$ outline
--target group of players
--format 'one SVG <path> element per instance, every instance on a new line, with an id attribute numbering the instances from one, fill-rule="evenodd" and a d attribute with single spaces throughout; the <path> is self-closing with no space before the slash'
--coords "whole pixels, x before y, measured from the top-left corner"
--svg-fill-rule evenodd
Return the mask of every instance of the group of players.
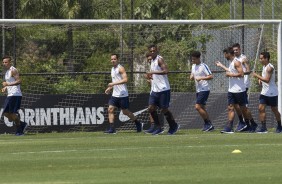
<path id="1" fill-rule="evenodd" d="M 274 114 L 277 121 L 276 133 L 282 133 L 281 116 L 278 110 L 278 90 L 275 81 L 275 68 L 270 62 L 270 56 L 269 52 L 261 52 L 259 59 L 263 67 L 261 75 L 251 71 L 248 59 L 241 51 L 240 45 L 237 43 L 223 50 L 224 56 L 230 62 L 229 67 L 224 66 L 220 61 L 216 61 L 215 64 L 226 71 L 225 75 L 229 78 L 228 101 L 228 122 L 220 133 L 234 133 L 233 126 L 236 110 L 239 120 L 236 130 L 239 132 L 244 131 L 262 133 L 267 133 L 266 120 L 266 114 L 265 110 L 266 106 L 270 106 Z M 159 120 L 157 109 L 158 107 L 164 115 L 169 125 L 168 135 L 173 135 L 179 130 L 180 126 L 175 120 L 169 108 L 170 98 L 170 86 L 168 78 L 168 66 L 164 61 L 163 57 L 159 55 L 156 45 L 150 45 L 148 48 L 149 52 L 145 55 L 150 66 L 150 71 L 145 74 L 145 78 L 151 86 L 148 109 L 151 125 L 149 129 L 143 132 L 156 135 L 164 133 L 164 126 Z M 120 108 L 122 112 L 130 118 L 135 123 L 137 132 L 143 131 L 143 125 L 132 112 L 129 111 L 129 99 L 126 84 L 128 80 L 125 68 L 119 64 L 119 56 L 112 53 L 111 58 L 112 67 L 111 72 L 112 81 L 104 92 L 107 94 L 113 93 L 109 100 L 108 114 L 109 122 L 109 128 L 104 132 L 108 134 L 115 134 L 116 132 L 114 121 L 114 112 L 116 108 Z M 11 65 L 11 57 L 7 56 L 2 59 L 4 68 L 6 69 L 5 80 L 2 84 L 3 85 L 2 92 L 7 91 L 7 97 L 4 104 L 3 113 L 9 120 L 15 122 L 17 128 L 15 135 L 19 136 L 24 135 L 27 123 L 20 121 L 18 110 L 20 109 L 22 94 L 20 88 L 21 81 L 17 69 Z M 201 54 L 198 50 L 191 53 L 191 62 L 193 63 L 191 71 L 190 79 L 195 81 L 196 89 L 196 99 L 195 108 L 202 118 L 204 122 L 203 131 L 208 132 L 214 130 L 214 127 L 205 108 L 209 96 L 210 90 L 208 80 L 214 79 L 212 73 L 207 65 L 201 61 Z M 256 77 L 262 86 L 262 90 L 259 99 L 259 119 L 261 123 L 260 129 L 254 120 L 250 111 L 247 106 L 248 102 L 247 91 L 250 86 L 249 75 Z"/>
<path id="2" fill-rule="evenodd" d="M 224 56 L 230 62 L 229 67 L 224 66 L 220 61 L 216 61 L 215 64 L 226 71 L 226 75 L 229 79 L 228 100 L 228 121 L 221 133 L 234 133 L 233 125 L 236 111 L 239 121 L 236 131 L 240 132 L 245 131 L 249 132 L 266 133 L 268 132 L 266 125 L 266 114 L 265 110 L 266 106 L 270 106 L 274 114 L 277 121 L 276 133 L 282 133 L 281 120 L 281 116 L 278 110 L 278 90 L 275 81 L 275 68 L 270 62 L 270 56 L 269 52 L 261 52 L 259 59 L 263 67 L 262 76 L 250 70 L 249 62 L 246 56 L 241 53 L 240 44 L 237 43 L 223 50 Z M 149 51 L 146 55 L 147 60 L 150 65 L 150 71 L 145 74 L 145 78 L 151 86 L 148 109 L 151 125 L 149 129 L 143 132 L 155 135 L 162 134 L 164 130 L 163 126 L 158 119 L 157 106 L 164 115 L 169 125 L 169 129 L 167 134 L 171 135 L 176 133 L 179 129 L 180 125 L 176 123 L 172 114 L 169 110 L 170 94 L 170 86 L 167 75 L 168 73 L 168 68 L 162 56 L 160 56 L 155 45 L 148 46 Z M 108 84 L 108 87 L 104 93 L 109 94 L 112 89 L 113 93 L 109 101 L 109 108 L 108 108 L 110 128 L 104 133 L 115 134 L 116 130 L 114 126 L 114 108 L 120 108 L 124 114 L 128 116 L 136 125 L 137 132 L 142 132 L 142 124 L 128 109 L 129 106 L 128 93 L 126 86 L 127 80 L 125 69 L 118 63 L 118 54 L 111 54 L 111 61 L 113 65 L 111 72 L 112 82 Z M 202 118 L 204 122 L 203 131 L 208 132 L 215 129 L 210 119 L 205 107 L 210 91 L 208 80 L 214 79 L 212 73 L 207 65 L 201 61 L 201 54 L 198 50 L 191 53 L 191 62 L 193 63 L 191 71 L 190 79 L 195 80 L 196 90 L 196 101 L 195 108 Z M 259 119 L 261 123 L 260 129 L 254 120 L 248 106 L 248 90 L 250 86 L 249 75 L 256 77 L 262 86 L 262 90 L 259 99 Z"/>

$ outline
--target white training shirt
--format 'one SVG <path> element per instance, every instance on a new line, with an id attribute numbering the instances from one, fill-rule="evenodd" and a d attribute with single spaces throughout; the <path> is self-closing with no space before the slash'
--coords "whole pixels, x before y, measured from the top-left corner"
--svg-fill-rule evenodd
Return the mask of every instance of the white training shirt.
<path id="1" fill-rule="evenodd" d="M 203 77 L 211 75 L 212 73 L 207 65 L 203 63 L 199 63 L 201 64 L 196 65 L 198 64 L 193 64 L 192 67 L 192 71 L 191 71 L 194 77 L 194 78 L 199 77 Z M 202 80 L 198 81 L 195 79 L 196 92 L 207 91 L 209 91 L 210 90 L 209 85 L 207 80 Z"/>
<path id="2" fill-rule="evenodd" d="M 235 58 L 240 61 L 242 63 L 243 71 L 246 72 L 247 70 L 244 64 L 243 65 L 243 60 L 248 58 L 245 56 L 247 55 L 242 54 L 239 56 Z M 249 75 L 244 75 L 244 82 L 247 89 L 248 87 L 249 89 L 250 85 Z"/>
<path id="3" fill-rule="evenodd" d="M 237 93 L 244 92 L 246 89 L 244 82 L 244 78 L 242 77 L 229 77 L 229 87 L 228 91 L 232 93 Z M 229 67 L 229 71 L 234 74 L 238 74 L 238 72 L 235 68 L 234 64 L 237 60 L 235 57 L 231 63 L 230 63 Z"/>
<path id="4" fill-rule="evenodd" d="M 113 88 L 113 92 L 112 96 L 117 97 L 127 97 L 128 95 L 128 91 L 126 85 L 127 84 L 120 84 L 118 85 L 114 85 Z M 116 82 L 121 80 L 123 79 L 121 73 L 120 75 L 119 70 L 121 66 L 119 63 L 116 67 L 112 67 L 111 72 L 112 82 Z"/>
<path id="5" fill-rule="evenodd" d="M 151 90 L 154 92 L 160 92 L 170 90 L 170 85 L 168 80 L 168 76 L 167 75 L 163 75 L 153 74 L 152 76 L 153 80 L 151 80 Z M 151 61 L 151 64 L 150 71 L 162 71 L 161 67 L 158 64 L 158 60 L 162 57 L 158 55 L 155 59 Z"/>
<path id="6" fill-rule="evenodd" d="M 265 77 L 267 73 L 267 69 L 270 67 L 274 69 L 273 70 L 269 83 L 263 82 L 262 80 L 262 89 L 261 94 L 267 96 L 271 97 L 272 96 L 278 96 L 278 90 L 277 86 L 275 82 L 275 71 L 274 66 L 270 63 L 269 63 L 265 66 L 263 66 L 262 75 L 262 77 Z"/>
<path id="7" fill-rule="evenodd" d="M 7 90 L 8 94 L 7 96 L 22 96 L 22 91 L 21 93 L 20 85 L 14 85 L 12 86 L 7 86 Z M 16 70 L 16 68 L 12 66 L 6 71 L 5 76 L 5 81 L 9 83 L 14 82 L 16 81 L 14 77 L 12 75 L 12 71 L 15 70 Z"/>

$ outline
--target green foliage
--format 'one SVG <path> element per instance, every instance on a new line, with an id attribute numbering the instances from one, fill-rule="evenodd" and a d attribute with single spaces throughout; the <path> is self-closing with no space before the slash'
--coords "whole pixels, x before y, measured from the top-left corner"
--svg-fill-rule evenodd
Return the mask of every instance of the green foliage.
<path id="1" fill-rule="evenodd" d="M 17 67 L 21 73 L 47 73 L 70 72 L 108 72 L 105 74 L 98 74 L 78 76 L 54 77 L 52 82 L 57 84 L 53 87 L 51 86 L 43 90 L 44 92 L 57 93 L 71 93 L 75 92 L 80 93 L 79 89 L 84 88 L 87 92 L 96 93 L 102 93 L 106 85 L 110 80 L 109 73 L 111 66 L 109 59 L 111 53 L 123 53 L 122 62 L 129 74 L 132 64 L 147 52 L 146 46 L 152 43 L 157 44 L 161 51 L 161 53 L 168 65 L 170 71 L 180 71 L 184 72 L 190 70 L 189 55 L 191 51 L 197 49 L 204 53 L 206 50 L 206 44 L 214 38 L 210 34 L 193 35 L 193 30 L 198 29 L 198 26 L 192 25 L 168 25 L 163 27 L 154 25 L 123 25 L 122 35 L 120 25 L 97 25 L 93 26 L 73 25 L 18 25 L 16 32 L 16 42 Z M 162 20 L 169 20 L 174 19 L 178 20 L 201 19 L 227 19 L 231 18 L 230 0 L 196 0 L 192 1 L 184 0 L 122 0 L 29 0 L 20 0 L 17 9 L 17 18 L 46 19 L 119 19 L 121 15 L 120 3 L 122 3 L 122 18 L 131 20 L 132 12 L 134 19 L 145 20 L 157 19 Z M 169 75 L 170 81 L 178 85 L 175 89 L 178 91 L 194 91 L 194 82 L 186 79 L 186 73 L 175 73 Z M 245 1 L 245 11 L 250 15 L 258 15 L 260 0 Z M 45 77 L 37 76 L 24 76 L 24 78 L 35 82 L 38 86 L 41 84 L 51 83 L 49 76 Z M 12 31 L 6 32 L 8 54 L 12 53 L 12 42 L 13 36 Z M 142 82 L 139 84 L 132 84 L 134 91 L 145 91 L 149 89 L 148 85 Z M 241 5 L 239 2 L 237 6 L 238 16 L 241 10 Z M 95 82 L 95 85 L 86 88 L 88 82 Z M 28 90 L 28 85 L 23 84 L 23 90 Z M 200 25 L 204 28 L 218 25 Z M 276 65 L 277 57 L 272 59 L 274 65 Z M 279 7 L 275 5 L 275 12 L 279 12 Z M 271 51 L 271 56 L 276 56 L 275 51 Z M 133 13 L 130 6 L 133 5 Z"/>

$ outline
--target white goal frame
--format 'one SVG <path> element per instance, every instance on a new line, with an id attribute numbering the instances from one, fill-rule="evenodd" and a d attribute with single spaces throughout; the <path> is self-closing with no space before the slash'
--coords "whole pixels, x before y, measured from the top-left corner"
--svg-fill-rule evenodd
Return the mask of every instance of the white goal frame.
<path id="1" fill-rule="evenodd" d="M 273 24 L 277 25 L 277 56 L 278 62 L 277 60 L 278 86 L 279 93 L 278 98 L 278 107 L 280 114 L 282 111 L 282 63 L 281 65 L 282 59 L 282 44 L 281 46 L 282 38 L 282 28 L 281 26 L 282 20 L 244 20 L 120 20 L 114 19 L 116 20 L 101 19 L 97 20 L 89 19 L 0 19 L 0 24 L 14 24 L 12 25 L 19 24 L 164 24 L 220 24 Z"/>

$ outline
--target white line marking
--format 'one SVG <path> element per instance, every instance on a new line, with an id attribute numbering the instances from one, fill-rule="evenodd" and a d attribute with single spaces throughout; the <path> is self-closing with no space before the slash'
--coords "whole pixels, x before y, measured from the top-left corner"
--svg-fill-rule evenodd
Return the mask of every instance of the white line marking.
<path id="1" fill-rule="evenodd" d="M 10 154 L 36 154 L 55 153 L 59 153 L 76 152 L 83 152 L 102 151 L 108 151 L 127 150 L 136 150 L 155 149 L 166 149 L 185 148 L 198 148 L 217 147 L 223 147 L 221 146 L 228 147 L 248 147 L 251 145 L 247 144 L 243 144 L 237 145 L 239 144 L 236 144 L 232 145 L 208 145 L 190 146 L 163 146 L 155 147 L 157 146 L 151 147 L 130 147 L 112 148 L 106 148 L 90 149 L 72 150 L 59 150 L 47 151 L 27 152 L 14 152 Z M 251 146 L 282 146 L 282 142 L 281 144 L 254 144 Z"/>

